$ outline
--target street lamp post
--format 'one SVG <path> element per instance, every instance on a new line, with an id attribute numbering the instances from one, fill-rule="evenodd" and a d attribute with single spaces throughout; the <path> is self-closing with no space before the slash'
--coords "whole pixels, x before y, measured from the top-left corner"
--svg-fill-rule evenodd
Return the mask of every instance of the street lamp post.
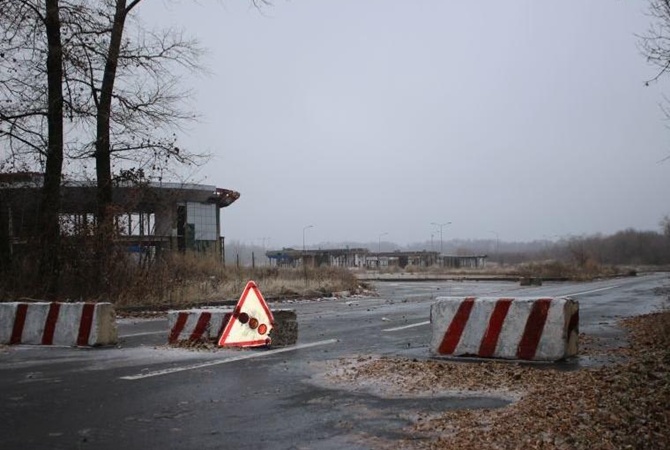
<path id="1" fill-rule="evenodd" d="M 303 227 L 302 234 L 302 240 L 303 238 L 302 247 L 302 262 L 305 281 L 306 285 L 308 283 L 307 278 L 307 268 L 305 260 L 305 233 L 307 229 L 312 228 L 315 226 L 313 225 L 310 225 Z"/>
<path id="2" fill-rule="evenodd" d="M 499 260 L 499 234 L 495 231 L 488 231 L 491 233 L 495 235 L 496 237 L 496 259 L 498 259 L 497 263 L 501 262 Z"/>
<path id="3" fill-rule="evenodd" d="M 267 252 L 266 241 L 268 242 L 270 241 L 270 237 L 263 237 L 262 240 L 262 244 L 263 252 L 265 256 L 266 261 L 265 261 L 268 266 L 269 264 L 269 259 L 267 255 Z"/>
<path id="4" fill-rule="evenodd" d="M 434 222 L 430 224 L 437 226 L 438 228 L 439 226 L 440 234 L 440 255 L 442 255 L 443 251 L 443 227 L 447 225 L 449 225 L 453 222 L 440 223 L 436 223 Z"/>
<path id="5" fill-rule="evenodd" d="M 315 226 L 313 225 L 310 225 L 303 227 L 302 234 L 302 242 L 303 262 L 303 266 L 305 263 L 304 259 L 306 247 L 305 246 L 305 233 L 307 229 L 312 228 Z"/>

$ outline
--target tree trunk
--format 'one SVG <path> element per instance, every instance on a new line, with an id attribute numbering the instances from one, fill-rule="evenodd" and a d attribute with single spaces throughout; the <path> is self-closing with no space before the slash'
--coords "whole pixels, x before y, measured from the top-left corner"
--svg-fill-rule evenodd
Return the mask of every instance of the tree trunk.
<path id="1" fill-rule="evenodd" d="M 4 193 L 0 193 L 0 274 L 3 275 L 9 271 L 12 265 L 11 250 L 11 245 L 10 240 L 11 236 L 10 223 L 10 211 L 8 203 L 5 197 Z"/>
<path id="2" fill-rule="evenodd" d="M 106 292 L 109 286 L 110 264 L 112 256 L 114 229 L 114 221 L 111 158 L 110 125 L 112 98 L 124 28 L 128 11 L 125 0 L 117 0 L 101 89 L 96 121 L 96 149 L 95 153 L 97 182 L 98 258 L 98 278 Z M 131 9 L 137 1 L 131 3 Z"/>
<path id="3" fill-rule="evenodd" d="M 41 258 L 39 271 L 40 279 L 44 281 L 47 298 L 52 298 L 58 295 L 60 272 L 59 252 L 60 248 L 60 237 L 59 216 L 61 200 L 60 196 L 63 160 L 63 94 L 62 90 L 63 70 L 62 48 L 60 26 L 59 0 L 45 0 L 46 9 L 45 24 L 48 44 L 47 65 L 48 89 L 48 108 L 47 112 L 48 132 L 48 144 L 39 220 L 41 232 L 40 239 Z"/>

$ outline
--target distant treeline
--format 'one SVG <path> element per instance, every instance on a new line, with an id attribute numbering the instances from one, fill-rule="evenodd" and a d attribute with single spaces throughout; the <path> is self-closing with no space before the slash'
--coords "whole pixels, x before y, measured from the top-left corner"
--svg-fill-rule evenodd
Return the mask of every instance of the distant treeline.
<path id="1" fill-rule="evenodd" d="M 582 266 L 591 263 L 606 265 L 670 265 L 670 233 L 666 232 L 642 231 L 628 229 L 611 235 L 596 235 L 565 238 L 557 241 L 535 241 L 528 243 L 499 243 L 499 251 L 488 252 L 488 261 L 509 264 L 553 260 L 572 263 Z M 482 248 L 473 245 L 473 249 Z"/>
<path id="2" fill-rule="evenodd" d="M 594 236 L 575 238 L 568 240 L 563 249 L 563 258 L 568 258 L 581 265 L 590 260 L 599 264 L 616 265 L 663 265 L 670 264 L 670 235 L 662 234 L 650 231 L 639 231 L 628 229 L 609 236 Z"/>

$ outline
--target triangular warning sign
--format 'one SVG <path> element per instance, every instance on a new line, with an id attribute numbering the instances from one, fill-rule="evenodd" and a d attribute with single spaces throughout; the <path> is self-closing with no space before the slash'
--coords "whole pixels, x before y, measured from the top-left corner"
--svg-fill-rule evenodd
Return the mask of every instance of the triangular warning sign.
<path id="1" fill-rule="evenodd" d="M 222 346 L 247 347 L 265 346 L 269 344 L 271 340 L 269 335 L 274 325 L 274 318 L 269 308 L 258 287 L 253 281 L 249 281 L 246 286 L 235 308 L 232 316 L 226 325 L 217 345 Z"/>

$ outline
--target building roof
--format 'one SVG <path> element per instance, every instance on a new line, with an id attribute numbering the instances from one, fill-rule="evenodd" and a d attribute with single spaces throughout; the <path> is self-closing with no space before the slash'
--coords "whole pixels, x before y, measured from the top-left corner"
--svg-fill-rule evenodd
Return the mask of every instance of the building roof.
<path id="1" fill-rule="evenodd" d="M 151 211 L 168 201 L 175 202 L 195 202 L 215 204 L 219 208 L 227 207 L 236 201 L 240 196 L 239 192 L 210 185 L 203 185 L 188 183 L 166 183 L 162 182 L 134 183 L 123 181 L 115 184 L 113 188 L 113 202 L 128 207 L 133 210 Z M 65 180 L 62 184 L 62 211 L 72 213 L 95 211 L 96 199 L 96 182 L 92 180 Z M 7 190 L 18 190 L 27 192 L 41 188 L 44 180 L 44 174 L 33 172 L 20 172 L 16 173 L 0 173 L 0 189 Z"/>

